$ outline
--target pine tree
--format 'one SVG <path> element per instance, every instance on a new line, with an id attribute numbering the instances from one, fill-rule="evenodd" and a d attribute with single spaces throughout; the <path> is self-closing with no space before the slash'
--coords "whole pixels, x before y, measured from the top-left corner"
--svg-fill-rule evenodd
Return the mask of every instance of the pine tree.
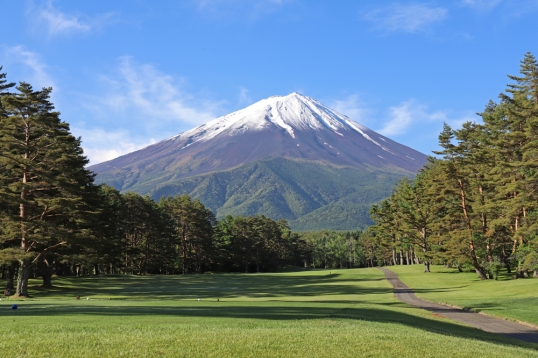
<path id="1" fill-rule="evenodd" d="M 91 197 L 94 193 L 93 180 L 94 175 L 84 167 L 89 162 L 84 156 L 80 144 L 80 140 L 71 135 L 68 124 L 60 120 L 60 113 L 55 111 L 49 99 L 52 88 L 44 88 L 37 92 L 27 83 L 22 82 L 17 88 L 18 93 L 2 96 L 1 101 L 6 114 L 0 118 L 0 180 L 3 184 L 0 190 L 0 196 L 9 206 L 4 235 L 13 239 L 18 238 L 19 246 L 19 275 L 16 293 L 20 296 L 28 296 L 27 284 L 30 271 L 35 263 L 42 262 L 49 267 L 62 251 L 72 246 L 81 244 L 91 226 L 86 220 L 91 210 Z"/>
<path id="2" fill-rule="evenodd" d="M 183 274 L 191 272 L 202 272 L 204 265 L 210 265 L 213 249 L 213 230 L 215 223 L 214 214 L 197 199 L 193 200 L 187 195 L 181 195 L 181 196 L 162 198 L 158 205 L 171 217 L 174 235 L 178 240 L 178 251 L 181 257 L 181 270 Z"/>

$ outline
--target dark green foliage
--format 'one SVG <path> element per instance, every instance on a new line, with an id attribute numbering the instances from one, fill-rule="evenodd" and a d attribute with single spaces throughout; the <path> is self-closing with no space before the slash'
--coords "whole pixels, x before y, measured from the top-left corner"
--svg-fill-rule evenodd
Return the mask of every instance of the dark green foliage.
<path id="1" fill-rule="evenodd" d="M 334 167 L 318 162 L 294 160 L 282 158 L 269 158 L 255 162 L 246 164 L 238 168 L 160 184 L 155 188 L 132 187 L 128 189 L 143 194 L 148 194 L 156 200 L 166 196 L 186 194 L 199 200 L 216 213 L 217 218 L 233 215 L 245 216 L 262 215 L 276 220 L 287 219 L 294 230 L 307 230 L 330 229 L 341 230 L 362 229 L 372 223 L 367 214 L 367 207 L 390 194 L 390 188 L 401 178 L 410 173 L 360 169 L 345 167 Z"/>
<path id="2" fill-rule="evenodd" d="M 395 264 L 395 251 L 404 249 L 406 242 L 414 246 L 417 242 L 407 241 L 411 236 L 404 228 L 414 223 L 417 216 L 429 216 L 428 232 L 431 255 L 424 255 L 425 261 L 429 257 L 459 269 L 468 266 L 472 267 L 481 279 L 496 278 L 503 265 L 510 273 L 512 266 L 517 268 L 516 277 L 528 277 L 531 270 L 538 275 L 536 268 L 538 217 L 538 91 L 538 63 L 532 54 L 527 53 L 521 64 L 521 76 L 508 76 L 514 83 L 508 85 L 506 93 L 500 95 L 501 101 L 497 104 L 490 101 L 482 114 L 483 124 L 465 122 L 461 129 L 454 130 L 446 124 L 439 137 L 441 159 L 424 169 L 412 182 L 399 184 L 390 200 L 372 208 L 372 217 L 376 222 L 374 243 L 379 247 L 392 247 L 392 260 Z M 429 189 L 416 195 L 426 205 L 401 205 L 407 189 L 422 186 Z M 378 255 L 388 255 L 378 250 Z"/>
<path id="3" fill-rule="evenodd" d="M 345 268 L 364 267 L 368 265 L 363 245 L 361 243 L 362 238 L 365 234 L 360 231 L 354 231 L 340 232 L 329 230 L 324 230 L 320 231 L 302 233 L 300 237 L 308 246 L 311 251 L 309 258 L 310 258 L 309 266 L 316 268 Z"/>
<path id="4" fill-rule="evenodd" d="M 353 230 L 358 229 L 363 230 L 373 223 L 369 215 L 370 204 L 360 204 L 349 202 L 345 199 L 335 203 L 331 203 L 309 213 L 295 220 L 290 221 L 290 227 L 297 231 L 321 230 L 325 229 L 332 230 Z"/>
<path id="5" fill-rule="evenodd" d="M 17 295 L 27 296 L 27 282 L 29 271 L 35 263 L 43 272 L 44 284 L 49 286 L 52 269 L 59 257 L 70 251 L 77 251 L 91 235 L 93 204 L 96 192 L 93 183 L 93 174 L 84 168 L 88 161 L 83 155 L 79 139 L 72 136 L 67 123 L 62 122 L 49 99 L 51 88 L 44 88 L 37 92 L 28 84 L 23 82 L 17 87 L 18 93 L 0 96 L 3 110 L 0 116 L 0 196 L 4 209 L 2 217 L 3 226 L 1 242 L 5 248 L 16 247 L 20 248 L 16 258 L 19 262 L 19 279 L 17 287 Z"/>
<path id="6" fill-rule="evenodd" d="M 171 222 L 170 233 L 177 243 L 181 257 L 181 270 L 183 274 L 191 272 L 203 272 L 205 267 L 211 266 L 213 253 L 213 229 L 215 222 L 213 213 L 208 209 L 197 199 L 193 200 L 186 195 L 172 197 L 162 198 L 159 204 L 162 211 L 167 214 Z M 137 194 L 130 193 L 132 196 Z"/>

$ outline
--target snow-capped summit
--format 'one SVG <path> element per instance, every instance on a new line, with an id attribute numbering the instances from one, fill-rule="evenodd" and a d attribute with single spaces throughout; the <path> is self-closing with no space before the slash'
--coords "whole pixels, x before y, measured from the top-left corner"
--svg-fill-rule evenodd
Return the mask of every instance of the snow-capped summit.
<path id="1" fill-rule="evenodd" d="M 224 132 L 229 135 L 233 135 L 239 132 L 262 130 L 276 126 L 281 128 L 287 132 L 291 138 L 295 138 L 295 132 L 312 130 L 317 131 L 327 129 L 331 130 L 340 135 L 344 132 L 350 130 L 356 131 L 363 135 L 366 128 L 309 97 L 294 92 L 286 96 L 272 96 L 233 113 L 223 116 L 172 138 L 191 138 L 196 141 L 203 140 L 208 140 L 215 137 Z"/>
<path id="2" fill-rule="evenodd" d="M 364 168 L 371 167 L 391 167 L 415 173 L 426 162 L 426 156 L 410 148 L 397 143 L 371 130 L 309 97 L 294 92 L 285 96 L 273 96 L 255 103 L 243 109 L 226 115 L 148 147 L 107 162 L 89 168 L 98 173 L 120 170 L 124 171 L 136 167 L 138 171 L 155 173 L 159 171 L 172 170 L 175 178 L 191 176 L 213 171 L 226 169 L 271 156 L 320 161 L 331 164 Z"/>

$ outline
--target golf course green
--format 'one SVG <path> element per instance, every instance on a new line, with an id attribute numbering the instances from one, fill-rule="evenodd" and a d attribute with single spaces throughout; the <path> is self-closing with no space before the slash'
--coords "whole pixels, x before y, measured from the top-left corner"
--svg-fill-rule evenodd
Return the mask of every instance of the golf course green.
<path id="1" fill-rule="evenodd" d="M 54 278 L 54 288 L 40 288 L 38 280 L 30 282 L 32 298 L 23 300 L 9 299 L 0 301 L 1 352 L 10 357 L 199 357 L 388 357 L 392 356 L 423 357 L 538 357 L 538 345 L 513 340 L 465 326 L 397 301 L 383 273 L 376 269 L 349 269 L 253 274 L 213 274 L 174 276 L 110 276 L 67 278 Z M 486 287 L 488 292 L 501 291 L 512 282 L 496 281 L 474 284 L 474 279 L 466 274 L 459 275 L 459 285 L 452 281 L 435 283 L 435 277 L 442 281 L 451 274 L 433 272 L 422 287 L 416 273 L 422 268 L 418 266 L 395 269 L 402 280 L 413 288 L 418 287 L 417 294 L 430 299 L 464 305 L 474 297 L 470 291 Z M 491 298 L 492 305 L 499 300 L 498 315 L 519 318 L 519 313 L 510 312 L 509 298 Z M 538 279 L 519 280 L 526 284 L 525 293 L 537 285 Z M 537 296 L 530 294 L 521 299 L 536 300 Z M 535 323 L 536 315 L 529 319 Z"/>

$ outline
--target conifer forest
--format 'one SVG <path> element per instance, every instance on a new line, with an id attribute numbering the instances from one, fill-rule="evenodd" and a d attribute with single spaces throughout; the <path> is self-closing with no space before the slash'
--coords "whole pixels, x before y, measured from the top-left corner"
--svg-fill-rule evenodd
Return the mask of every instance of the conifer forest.
<path id="1" fill-rule="evenodd" d="M 4 72 L 0 76 L 0 278 L 20 296 L 29 296 L 28 279 L 40 277 L 45 287 L 53 285 L 53 276 L 108 275 L 190 274 L 212 272 L 262 272 L 286 270 L 290 266 L 305 268 L 333 268 L 421 264 L 428 273 L 431 264 L 441 264 L 460 270 L 473 270 L 482 279 L 495 279 L 501 269 L 507 269 L 516 278 L 538 275 L 538 61 L 528 52 L 522 61 L 520 75 L 509 77 L 510 82 L 497 101 L 488 102 L 475 122 L 467 122 L 460 128 L 445 126 L 439 136 L 440 148 L 414 178 L 401 180 L 394 188 L 390 197 L 372 206 L 370 212 L 374 225 L 363 231 L 343 231 L 292 232 L 285 220 L 276 220 L 263 216 L 226 216 L 218 220 L 202 202 L 186 195 L 163 197 L 159 201 L 130 192 L 120 192 L 107 184 L 96 185 L 81 146 L 81 138 L 75 137 L 50 100 L 51 88 L 34 89 L 28 82 L 11 83 Z"/>

